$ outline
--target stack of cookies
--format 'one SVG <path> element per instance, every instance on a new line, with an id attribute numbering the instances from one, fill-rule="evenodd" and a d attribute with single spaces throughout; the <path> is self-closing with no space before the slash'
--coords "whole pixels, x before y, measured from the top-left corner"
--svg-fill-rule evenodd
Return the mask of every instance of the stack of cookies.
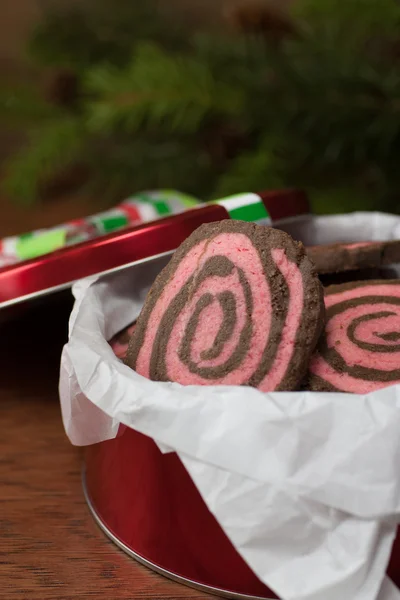
<path id="1" fill-rule="evenodd" d="M 367 242 L 305 248 L 286 233 L 276 229 L 239 221 L 228 220 L 201 226 L 179 248 L 152 286 L 137 322 L 110 341 L 114 352 L 141 375 L 156 381 L 172 381 L 187 385 L 234 385 L 253 386 L 265 392 L 304 390 L 349 392 L 363 394 L 400 381 L 400 281 L 390 266 L 400 262 L 400 242 Z"/>
<path id="2" fill-rule="evenodd" d="M 316 391 L 341 391 L 363 394 L 400 382 L 400 280 L 392 266 L 400 262 L 400 241 L 378 242 L 367 241 L 349 244 L 307 247 L 307 254 L 314 263 L 324 285 L 326 313 L 325 331 L 310 362 L 308 382 L 309 389 Z"/>

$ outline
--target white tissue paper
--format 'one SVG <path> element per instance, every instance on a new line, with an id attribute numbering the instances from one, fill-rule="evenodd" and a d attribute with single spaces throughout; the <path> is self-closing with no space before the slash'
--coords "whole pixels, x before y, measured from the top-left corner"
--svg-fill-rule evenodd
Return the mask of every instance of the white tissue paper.
<path id="1" fill-rule="evenodd" d="M 70 321 L 69 340 L 62 353 L 60 384 L 61 407 L 66 431 L 73 444 L 82 446 L 115 437 L 120 422 L 153 438 L 163 451 L 176 451 L 208 506 L 237 550 L 259 578 L 283 600 L 400 600 L 400 593 L 385 574 L 400 514 L 400 386 L 392 386 L 365 396 L 336 393 L 263 393 L 255 389 L 231 386 L 182 386 L 178 384 L 153 382 L 138 375 L 119 360 L 106 341 L 137 318 L 150 285 L 167 260 L 163 258 L 100 278 L 78 282 L 73 290 L 76 300 Z M 331 217 L 317 217 L 299 225 L 296 237 L 308 243 L 400 239 L 400 217 L 376 213 L 356 213 Z"/>

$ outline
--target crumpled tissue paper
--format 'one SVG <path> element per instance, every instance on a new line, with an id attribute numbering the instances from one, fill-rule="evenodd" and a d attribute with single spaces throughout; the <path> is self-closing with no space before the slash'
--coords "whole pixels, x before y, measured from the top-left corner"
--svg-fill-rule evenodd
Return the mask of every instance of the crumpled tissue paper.
<path id="1" fill-rule="evenodd" d="M 60 394 L 64 426 L 72 443 L 81 446 L 116 437 L 120 422 L 153 438 L 164 452 L 176 451 L 208 506 L 237 550 L 259 578 L 283 600 L 400 600 L 400 593 L 385 574 L 400 515 L 400 386 L 392 386 L 365 396 L 336 393 L 263 393 L 251 388 L 224 386 L 184 386 L 147 380 L 123 364 L 114 354 L 106 340 L 137 318 L 147 292 L 156 275 L 166 262 L 165 257 L 98 279 L 93 278 L 79 282 L 74 286 L 75 305 L 70 319 L 69 340 L 63 351 L 61 363 Z M 317 217 L 299 226 L 298 237 L 306 243 L 400 239 L 400 217 L 376 213 L 356 213 L 331 217 Z"/>

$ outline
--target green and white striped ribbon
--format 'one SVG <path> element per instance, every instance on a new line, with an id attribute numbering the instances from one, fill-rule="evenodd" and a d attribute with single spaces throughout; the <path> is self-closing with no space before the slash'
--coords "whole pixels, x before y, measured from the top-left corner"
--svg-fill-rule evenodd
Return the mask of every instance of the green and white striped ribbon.
<path id="1" fill-rule="evenodd" d="M 139 211 L 144 217 L 148 217 L 149 211 L 152 211 L 152 218 L 160 218 L 175 214 L 197 207 L 200 201 L 191 196 L 179 192 L 175 190 L 159 190 L 157 191 L 152 191 L 135 194 L 132 199 Z M 130 202 L 129 197 L 126 202 Z"/>
<path id="2" fill-rule="evenodd" d="M 271 219 L 267 210 L 262 200 L 258 195 L 251 193 L 245 193 L 232 196 L 214 201 L 211 203 L 222 205 L 227 211 L 231 219 L 253 222 L 264 225 L 271 225 Z"/>
<path id="3" fill-rule="evenodd" d="M 122 228 L 130 224 L 130 217 L 126 213 L 123 205 L 131 202 L 136 208 L 139 218 L 139 222 L 146 222 L 195 208 L 203 207 L 207 205 L 193 197 L 174 190 L 157 190 L 141 192 L 126 199 L 123 204 L 105 212 L 84 219 L 94 226 L 99 234 L 105 234 Z M 72 225 L 68 223 L 49 230 L 41 230 L 0 240 L 3 254 L 9 257 L 16 257 L 19 261 L 42 255 L 62 247 L 67 243 L 67 233 Z M 244 193 L 216 200 L 211 203 L 223 206 L 229 214 L 230 218 L 267 225 L 271 225 L 271 219 L 260 197 L 252 193 Z M 83 232 L 81 238 L 75 237 L 74 244 L 88 238 L 87 234 Z"/>
<path id="4" fill-rule="evenodd" d="M 43 231 L 41 230 L 38 232 L 23 234 L 18 237 L 9 238 L 3 242 L 3 250 L 11 255 L 14 254 L 21 260 L 25 260 L 45 254 L 50 251 L 53 251 L 62 247 L 65 245 L 66 232 L 62 230 L 55 230 Z"/>
<path id="5" fill-rule="evenodd" d="M 136 194 L 132 199 L 143 222 L 149 221 L 206 205 L 191 197 L 174 191 L 163 190 L 155 192 L 147 192 Z M 218 204 L 224 207 L 232 219 L 254 222 L 270 226 L 271 222 L 268 212 L 259 196 L 252 193 L 244 193 L 212 201 L 211 204 Z M 94 216 L 90 219 L 100 232 L 105 233 L 115 230 L 127 224 L 127 220 L 121 210 L 117 208 Z"/>
<path id="6" fill-rule="evenodd" d="M 88 221 L 95 226 L 99 233 L 105 234 L 116 230 L 128 225 L 129 221 L 127 216 L 122 213 L 122 211 L 117 208 L 109 210 L 103 213 L 99 213 L 90 217 L 88 217 Z"/>
<path id="7" fill-rule="evenodd" d="M 129 218 L 124 212 L 123 206 L 132 203 L 135 207 L 142 222 L 147 222 L 179 213 L 199 205 L 199 201 L 192 197 L 174 190 L 158 190 L 154 191 L 147 191 L 139 193 L 127 198 L 121 206 L 93 216 L 88 219 L 97 229 L 101 233 L 107 233 L 121 228 L 129 224 Z"/>

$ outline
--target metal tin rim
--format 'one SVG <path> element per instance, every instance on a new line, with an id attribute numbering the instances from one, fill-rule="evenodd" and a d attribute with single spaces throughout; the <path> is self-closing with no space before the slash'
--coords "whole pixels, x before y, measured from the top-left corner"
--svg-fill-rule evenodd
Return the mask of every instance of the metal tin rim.
<path id="1" fill-rule="evenodd" d="M 0 303 L 0 309 L 7 308 L 24 302 L 71 288 L 78 280 L 70 280 L 64 283 L 22 296 L 1 302 Z M 173 254 L 174 250 L 170 250 L 150 257 L 141 259 L 116 267 L 103 271 L 91 276 L 88 276 L 88 279 L 92 278 L 98 278 L 118 272 L 149 261 L 157 260 L 163 257 L 169 256 Z"/>
<path id="2" fill-rule="evenodd" d="M 148 568 L 169 579 L 200 591 L 233 600 L 273 600 L 271 598 L 240 594 L 214 587 L 205 585 L 176 574 L 165 569 L 155 564 L 133 551 L 112 532 L 108 528 L 96 511 L 91 501 L 87 487 L 85 468 L 82 468 L 82 483 L 85 500 L 96 523 L 107 536 L 114 543 L 129 556 Z"/>

